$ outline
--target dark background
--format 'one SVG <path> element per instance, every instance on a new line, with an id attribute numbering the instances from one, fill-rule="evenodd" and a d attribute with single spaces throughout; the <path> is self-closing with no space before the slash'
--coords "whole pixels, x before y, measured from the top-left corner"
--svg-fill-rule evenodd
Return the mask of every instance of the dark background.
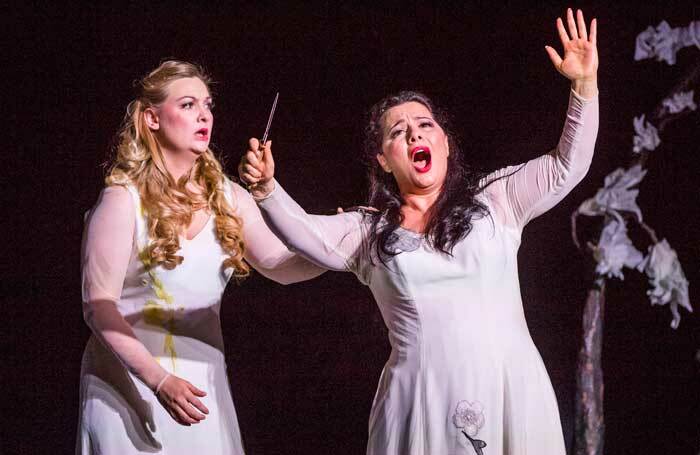
<path id="1" fill-rule="evenodd" d="M 496 3 L 458 6 L 378 2 L 370 7 L 328 2 L 296 7 L 266 2 L 260 5 L 210 2 L 183 7 L 175 4 L 50 7 L 28 3 L 4 7 L 4 110 L 9 128 L 2 179 L 4 241 L 0 243 L 3 306 L 2 345 L 4 355 L 1 453 L 72 453 L 78 410 L 78 380 L 82 350 L 89 333 L 80 311 L 79 250 L 83 213 L 92 206 L 103 184 L 104 164 L 127 104 L 133 96 L 132 82 L 169 57 L 202 63 L 217 82 L 213 144 L 232 174 L 249 136 L 262 134 L 274 93 L 280 90 L 280 102 L 272 129 L 279 180 L 309 212 L 330 213 L 337 205 L 354 205 L 365 197 L 364 169 L 359 157 L 365 111 L 384 95 L 406 88 L 423 90 L 452 113 L 468 162 L 487 171 L 529 159 L 549 150 L 558 141 L 568 96 L 568 83 L 551 67 L 543 45 L 560 47 L 553 20 L 565 12 L 566 3 L 500 6 Z M 244 441 L 250 454 L 363 454 L 369 412 L 378 377 L 389 350 L 383 323 L 368 291 L 349 274 L 328 273 L 310 282 L 283 287 L 255 275 L 239 286 L 232 283 L 225 294 L 222 315 L 230 377 Z M 555 386 L 568 447 L 572 444 L 576 357 L 580 342 L 582 309 L 590 279 L 584 258 L 570 241 L 569 214 L 601 185 L 604 175 L 631 159 L 634 116 L 650 111 L 700 58 L 700 49 L 680 50 L 675 67 L 649 60 L 633 62 L 635 35 L 665 18 L 673 28 L 700 19 L 696 1 L 640 6 L 602 1 L 572 4 L 599 18 L 601 126 L 593 165 L 585 181 L 563 202 L 527 227 L 519 257 L 522 290 L 528 324 Z M 697 454 L 700 449 L 700 370 L 694 358 L 700 342 L 698 317 L 683 311 L 680 329 L 671 330 L 669 308 L 650 307 L 643 275 L 627 270 L 625 280 L 609 283 L 604 346 L 606 454 Z M 659 149 L 652 154 L 639 199 L 646 221 L 677 250 L 691 285 L 691 300 L 698 306 L 696 283 L 700 282 L 700 206 L 698 202 L 700 117 L 696 112 L 668 126 Z"/>

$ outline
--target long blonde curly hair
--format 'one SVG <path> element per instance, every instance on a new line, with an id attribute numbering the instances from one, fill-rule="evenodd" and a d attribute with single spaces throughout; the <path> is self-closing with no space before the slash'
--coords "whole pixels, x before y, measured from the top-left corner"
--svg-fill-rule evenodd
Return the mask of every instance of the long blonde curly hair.
<path id="1" fill-rule="evenodd" d="M 235 214 L 225 195 L 225 177 L 221 165 L 209 148 L 197 158 L 191 170 L 176 181 L 165 167 L 161 148 L 144 119 L 144 111 L 149 108 L 156 107 L 166 100 L 170 83 L 183 78 L 198 78 L 209 88 L 211 80 L 201 67 L 190 63 L 170 60 L 166 61 L 139 81 L 139 94 L 129 105 L 118 136 L 119 140 L 114 161 L 111 165 L 106 178 L 106 185 L 134 185 L 138 190 L 147 221 L 148 232 L 151 241 L 143 256 L 148 267 L 162 266 L 167 269 L 173 269 L 185 259 L 177 254 L 180 248 L 179 233 L 190 224 L 194 211 L 207 207 L 215 218 L 217 238 L 224 251 L 230 256 L 221 264 L 224 269 L 233 268 L 234 277 L 241 278 L 247 276 L 250 270 L 243 258 L 245 250 L 242 231 L 243 220 Z M 203 189 L 203 193 L 195 193 L 186 188 L 190 181 Z"/>

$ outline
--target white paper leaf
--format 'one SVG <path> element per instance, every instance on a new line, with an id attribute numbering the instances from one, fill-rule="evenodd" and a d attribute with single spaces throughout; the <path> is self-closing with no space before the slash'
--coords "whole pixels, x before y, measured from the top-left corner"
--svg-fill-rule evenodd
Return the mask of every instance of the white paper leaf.
<path id="1" fill-rule="evenodd" d="M 669 305 L 672 315 L 671 327 L 675 329 L 679 326 L 680 318 L 679 305 L 693 312 L 689 299 L 689 285 L 675 251 L 671 247 L 665 239 L 649 248 L 649 254 L 640 265 L 649 278 L 649 282 L 652 287 L 647 293 L 652 305 Z"/>

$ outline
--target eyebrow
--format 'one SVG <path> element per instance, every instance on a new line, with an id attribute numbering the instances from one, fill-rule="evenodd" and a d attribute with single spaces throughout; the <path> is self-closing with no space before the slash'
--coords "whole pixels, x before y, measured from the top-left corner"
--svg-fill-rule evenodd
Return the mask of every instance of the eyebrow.
<path id="1" fill-rule="evenodd" d="M 431 117 L 422 116 L 418 116 L 413 118 L 421 120 L 422 119 L 434 121 L 435 120 Z M 389 130 L 390 131 L 395 127 L 402 122 L 406 122 L 405 121 L 402 117 L 402 119 L 398 120 L 395 124 L 390 127 Z"/>
<path id="2" fill-rule="evenodd" d="M 399 123 L 404 122 L 406 121 L 403 118 L 399 120 L 388 129 L 391 130 L 399 124 Z"/>
<path id="3" fill-rule="evenodd" d="M 178 102 L 186 98 L 191 98 L 195 100 L 198 100 L 198 98 L 194 96 L 188 95 L 186 95 L 181 97 L 175 100 L 178 101 Z M 207 96 L 207 97 L 203 99 L 207 100 L 207 99 L 211 100 L 212 98 L 211 96 Z"/>

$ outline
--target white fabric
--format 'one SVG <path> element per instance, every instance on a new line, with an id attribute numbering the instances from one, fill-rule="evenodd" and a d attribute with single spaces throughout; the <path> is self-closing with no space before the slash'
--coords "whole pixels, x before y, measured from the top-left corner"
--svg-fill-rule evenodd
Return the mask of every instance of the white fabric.
<path id="1" fill-rule="evenodd" d="M 86 321 L 93 331 L 83 357 L 81 376 L 81 406 L 76 453 L 81 454 L 243 454 L 243 448 L 227 377 L 219 313 L 222 294 L 231 274 L 230 269 L 222 271 L 221 265 L 226 256 L 216 238 L 213 216 L 193 239 L 180 238 L 182 263 L 171 271 L 159 266 L 147 271 L 138 254 L 148 245 L 148 236 L 138 194 L 135 188 L 114 187 L 105 188 L 87 221 L 82 252 L 83 309 Z M 268 230 L 252 198 L 239 186 L 227 181 L 227 196 L 241 218 L 246 249 L 245 259 L 261 273 L 285 284 L 317 276 L 324 270 L 293 254 Z M 168 372 L 186 380 L 207 393 L 201 400 L 210 412 L 202 422 L 188 427 L 176 423 L 156 399 L 153 390 Z"/>
<path id="2" fill-rule="evenodd" d="M 464 433 L 487 444 L 484 455 L 563 455 L 565 451 L 555 395 L 542 361 L 528 331 L 523 310 L 518 279 L 517 256 L 522 230 L 526 223 L 554 206 L 584 177 L 591 161 L 598 127 L 598 97 L 586 101 L 572 92 L 563 133 L 556 150 L 519 166 L 503 169 L 486 178 L 504 177 L 490 184 L 481 196 L 492 215 L 474 222 L 472 232 L 454 248 L 452 257 L 430 250 L 422 236 L 400 228 L 399 232 L 408 247 L 385 265 L 371 264 L 363 254 L 368 224 L 359 213 L 348 213 L 331 216 L 309 216 L 277 185 L 271 196 L 258 202 L 269 225 L 288 246 L 323 267 L 354 272 L 372 291 L 388 329 L 392 353 L 382 372 L 369 421 L 368 455 L 443 454 L 473 454 L 478 452 Z"/>

